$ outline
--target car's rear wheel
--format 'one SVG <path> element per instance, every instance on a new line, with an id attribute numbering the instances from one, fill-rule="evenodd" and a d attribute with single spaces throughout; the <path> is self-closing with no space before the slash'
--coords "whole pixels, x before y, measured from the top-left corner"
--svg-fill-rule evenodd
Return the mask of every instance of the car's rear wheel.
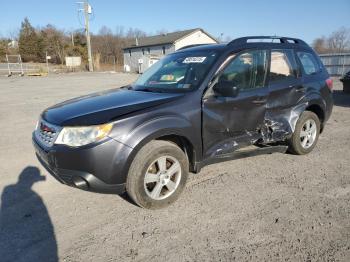
<path id="1" fill-rule="evenodd" d="M 320 131 L 320 121 L 318 117 L 315 113 L 308 111 L 304 111 L 301 115 L 296 125 L 295 130 L 289 142 L 289 150 L 290 152 L 298 155 L 302 155 L 310 153 L 313 150 L 317 143 Z"/>
<path id="2" fill-rule="evenodd" d="M 148 143 L 137 153 L 130 167 L 127 179 L 127 193 L 135 203 L 142 207 L 150 209 L 157 209 L 165 207 L 176 201 L 183 190 L 188 176 L 188 161 L 186 156 L 182 150 L 175 144 L 167 141 L 157 141 L 155 140 Z"/>

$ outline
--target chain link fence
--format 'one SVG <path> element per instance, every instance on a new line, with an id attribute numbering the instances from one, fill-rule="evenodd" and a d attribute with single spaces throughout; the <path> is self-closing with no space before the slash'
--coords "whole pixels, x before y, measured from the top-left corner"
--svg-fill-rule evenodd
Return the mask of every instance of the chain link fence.
<path id="1" fill-rule="evenodd" d="M 84 63 L 80 66 L 76 67 L 68 67 L 64 64 L 38 63 L 29 62 L 21 63 L 17 63 L 17 61 L 13 56 L 13 62 L 10 57 L 10 66 L 5 56 L 0 58 L 0 76 L 21 75 L 29 75 L 27 76 L 45 75 L 55 73 L 62 73 L 77 72 L 88 71 L 86 66 Z M 98 61 L 94 60 L 94 71 L 99 72 L 107 72 L 105 71 L 114 72 L 119 72 L 123 71 L 123 66 L 112 56 L 104 59 L 103 63 Z"/>

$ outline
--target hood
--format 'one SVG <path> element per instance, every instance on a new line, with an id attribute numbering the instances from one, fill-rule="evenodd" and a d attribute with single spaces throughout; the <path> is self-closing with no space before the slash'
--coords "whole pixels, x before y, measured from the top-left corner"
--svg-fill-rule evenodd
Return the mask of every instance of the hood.
<path id="1" fill-rule="evenodd" d="M 136 91 L 124 89 L 116 89 L 98 93 L 97 93 L 69 100 L 46 109 L 42 114 L 42 118 L 48 122 L 60 126 L 82 126 L 103 124 L 112 121 L 118 117 L 124 115 L 172 101 L 184 95 L 183 94 L 175 93 L 159 93 Z"/>

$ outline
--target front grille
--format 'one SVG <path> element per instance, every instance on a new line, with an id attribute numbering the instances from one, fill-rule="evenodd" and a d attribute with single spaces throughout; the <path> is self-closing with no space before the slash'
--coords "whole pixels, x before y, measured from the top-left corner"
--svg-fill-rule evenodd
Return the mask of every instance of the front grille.
<path id="1" fill-rule="evenodd" d="M 35 134 L 38 141 L 38 142 L 47 147 L 52 147 L 61 129 L 60 127 L 53 125 L 41 119 L 38 124 L 36 131 L 35 129 Z"/>
<path id="2" fill-rule="evenodd" d="M 39 136 L 41 140 L 45 143 L 49 145 L 52 145 L 54 141 L 53 139 L 55 139 L 56 133 L 57 132 L 49 132 L 40 130 L 39 132 Z"/>

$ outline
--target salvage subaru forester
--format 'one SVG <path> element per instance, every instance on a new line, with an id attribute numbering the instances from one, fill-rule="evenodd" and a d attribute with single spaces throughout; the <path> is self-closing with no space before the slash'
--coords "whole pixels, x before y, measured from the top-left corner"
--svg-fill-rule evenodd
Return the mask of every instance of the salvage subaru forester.
<path id="1" fill-rule="evenodd" d="M 126 191 L 135 203 L 142 207 L 153 209 L 164 207 L 172 203 L 178 198 L 186 183 L 188 172 L 198 173 L 204 165 L 255 155 L 288 151 L 301 156 L 312 151 L 332 111 L 332 81 L 317 55 L 304 41 L 295 38 L 258 36 L 239 38 L 227 44 L 201 45 L 182 49 L 165 57 L 150 68 L 133 84 L 120 88 L 73 99 L 46 109 L 41 115 L 33 135 L 33 142 L 38 159 L 55 178 L 64 184 L 85 190 L 96 192 L 121 194 Z"/>

